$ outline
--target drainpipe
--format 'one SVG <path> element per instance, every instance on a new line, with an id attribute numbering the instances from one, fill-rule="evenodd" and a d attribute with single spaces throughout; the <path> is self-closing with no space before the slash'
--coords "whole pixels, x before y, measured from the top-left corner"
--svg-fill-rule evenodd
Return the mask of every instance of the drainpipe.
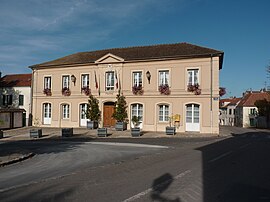
<path id="1" fill-rule="evenodd" d="M 213 132 L 213 56 L 211 53 L 211 59 L 210 63 L 211 61 L 210 68 L 211 66 L 210 79 L 210 121 L 211 131 L 211 135 Z"/>

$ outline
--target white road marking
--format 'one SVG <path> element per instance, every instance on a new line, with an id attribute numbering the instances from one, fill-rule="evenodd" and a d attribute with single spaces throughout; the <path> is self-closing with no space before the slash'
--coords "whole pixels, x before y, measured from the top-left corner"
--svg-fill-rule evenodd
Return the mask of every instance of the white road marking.
<path id="1" fill-rule="evenodd" d="M 246 144 L 242 146 L 238 148 L 240 149 L 243 149 L 249 146 L 250 145 L 252 144 L 250 143 Z"/>
<path id="2" fill-rule="evenodd" d="M 153 145 L 145 144 L 141 144 L 129 143 L 125 143 L 109 142 L 87 142 L 88 144 L 101 145 L 119 146 L 135 147 L 139 147 L 154 148 L 170 148 L 167 146 Z"/>
<path id="3" fill-rule="evenodd" d="M 210 163 L 214 162 L 232 153 L 234 151 L 229 151 L 225 153 L 207 162 Z"/>
<path id="4" fill-rule="evenodd" d="M 178 175 L 174 177 L 173 178 L 163 182 L 151 188 L 147 189 L 146 190 L 139 193 L 123 201 L 124 202 L 130 202 L 138 199 L 145 195 L 146 195 L 150 192 L 170 182 L 170 181 L 179 179 L 183 177 L 192 171 L 190 170 L 186 170 L 185 172 L 181 173 Z"/>

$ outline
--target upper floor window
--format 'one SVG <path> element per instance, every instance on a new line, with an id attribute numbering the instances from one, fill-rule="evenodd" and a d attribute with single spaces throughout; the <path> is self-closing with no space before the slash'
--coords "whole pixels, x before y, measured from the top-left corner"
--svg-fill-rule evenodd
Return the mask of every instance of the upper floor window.
<path id="1" fill-rule="evenodd" d="M 232 109 L 229 109 L 229 115 L 232 115 Z"/>
<path id="2" fill-rule="evenodd" d="M 165 122 L 169 121 L 169 105 L 159 105 L 159 121 L 161 122 Z"/>
<path id="3" fill-rule="evenodd" d="M 2 95 L 2 102 L 3 100 L 2 104 L 5 106 L 10 105 L 12 105 L 12 101 L 13 103 L 12 99 L 12 95 Z"/>
<path id="4" fill-rule="evenodd" d="M 24 104 L 24 95 L 19 95 L 19 106 L 23 106 Z"/>
<path id="5" fill-rule="evenodd" d="M 114 76 L 114 72 L 112 71 L 108 72 L 106 72 L 106 90 L 114 90 L 115 80 Z"/>
<path id="6" fill-rule="evenodd" d="M 159 71 L 159 86 L 164 85 L 169 85 L 169 71 L 167 70 L 161 70 L 163 71 Z"/>
<path id="7" fill-rule="evenodd" d="M 138 72 L 133 72 L 133 86 L 142 86 L 142 72 L 140 71 Z"/>
<path id="8" fill-rule="evenodd" d="M 188 85 L 192 85 L 199 84 L 199 80 L 198 79 L 199 75 L 197 74 L 199 74 L 199 70 L 197 69 L 189 69 L 188 71 L 187 69 L 188 77 Z"/>
<path id="9" fill-rule="evenodd" d="M 256 113 L 256 108 L 251 108 L 250 111 L 251 116 L 252 115 L 256 115 L 257 111 Z"/>
<path id="10" fill-rule="evenodd" d="M 69 118 L 70 110 L 70 106 L 67 104 L 63 104 L 62 107 L 62 118 L 64 119 L 68 119 Z"/>
<path id="11" fill-rule="evenodd" d="M 69 88 L 70 78 L 68 75 L 66 75 L 62 77 L 62 88 Z"/>
<path id="12" fill-rule="evenodd" d="M 81 83 L 82 81 L 81 85 L 82 89 L 84 87 L 89 87 L 89 74 L 82 74 L 81 79 Z"/>
<path id="13" fill-rule="evenodd" d="M 51 89 L 51 77 L 44 77 L 44 89 Z"/>

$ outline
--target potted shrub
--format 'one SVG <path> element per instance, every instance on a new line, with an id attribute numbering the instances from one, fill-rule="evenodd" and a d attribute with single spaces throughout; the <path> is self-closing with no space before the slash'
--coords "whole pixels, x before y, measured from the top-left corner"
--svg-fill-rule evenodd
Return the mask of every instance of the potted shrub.
<path id="1" fill-rule="evenodd" d="M 135 127 L 131 128 L 131 135 L 134 137 L 139 137 L 141 134 L 141 130 L 139 126 L 139 125 L 141 122 L 141 117 L 139 116 L 133 116 L 131 122 L 132 120 L 132 122 L 134 126 Z"/>
<path id="2" fill-rule="evenodd" d="M 73 128 L 64 128 L 60 129 L 62 130 L 62 137 L 69 137 L 73 136 Z"/>
<path id="3" fill-rule="evenodd" d="M 173 114 L 170 118 L 169 116 L 169 126 L 166 126 L 166 135 L 175 135 L 176 133 L 176 127 L 171 125 L 173 124 L 172 123 L 174 119 L 174 118 Z"/>
<path id="4" fill-rule="evenodd" d="M 38 128 L 32 128 L 34 129 L 30 129 L 30 138 L 38 138 L 42 137 L 42 129 Z M 35 127 L 39 127 L 40 126 L 40 122 L 38 118 L 35 118 L 33 122 L 33 124 Z"/>
<path id="5" fill-rule="evenodd" d="M 99 102 L 97 98 L 95 98 L 91 93 L 88 100 L 86 115 L 87 119 L 89 119 L 89 121 L 87 121 L 87 128 L 91 129 L 95 129 L 98 128 L 98 124 L 100 120 L 101 114 L 100 110 L 99 109 Z"/>
<path id="6" fill-rule="evenodd" d="M 107 137 L 108 133 L 107 132 L 107 128 L 99 128 L 98 127 L 97 132 L 98 137 Z"/>
<path id="7" fill-rule="evenodd" d="M 0 139 L 3 138 L 3 132 L 0 128 Z M 1 119 L 0 121 L 0 125 L 2 125 L 4 123 Z"/>
<path id="8" fill-rule="evenodd" d="M 127 123 L 128 121 L 127 116 L 128 118 L 127 109 L 127 103 L 125 99 L 125 96 L 123 95 L 118 94 L 116 100 L 117 98 L 115 110 L 112 116 L 117 121 L 115 127 L 115 129 L 119 131 L 123 131 L 127 129 Z"/>

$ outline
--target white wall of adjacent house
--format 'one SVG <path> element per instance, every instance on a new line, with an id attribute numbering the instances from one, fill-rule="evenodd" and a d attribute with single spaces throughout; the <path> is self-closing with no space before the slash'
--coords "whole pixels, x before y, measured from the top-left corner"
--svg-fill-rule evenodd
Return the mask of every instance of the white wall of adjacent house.
<path id="1" fill-rule="evenodd" d="M 255 116 L 256 118 L 256 114 L 258 113 L 258 111 L 257 107 L 243 107 L 243 127 L 251 127 L 256 125 L 255 120 L 256 122 Z"/>
<path id="2" fill-rule="evenodd" d="M 11 107 L 23 109 L 26 111 L 26 125 L 28 125 L 28 121 L 29 115 L 31 108 L 31 88 L 29 87 L 13 87 L 11 88 L 6 88 L 2 89 L 1 96 L 4 95 L 12 95 L 12 106 L 8 106 Z M 4 107 L 3 103 L 1 103 L 1 106 Z M 20 104 L 20 100 L 21 98 L 21 102 Z"/>

